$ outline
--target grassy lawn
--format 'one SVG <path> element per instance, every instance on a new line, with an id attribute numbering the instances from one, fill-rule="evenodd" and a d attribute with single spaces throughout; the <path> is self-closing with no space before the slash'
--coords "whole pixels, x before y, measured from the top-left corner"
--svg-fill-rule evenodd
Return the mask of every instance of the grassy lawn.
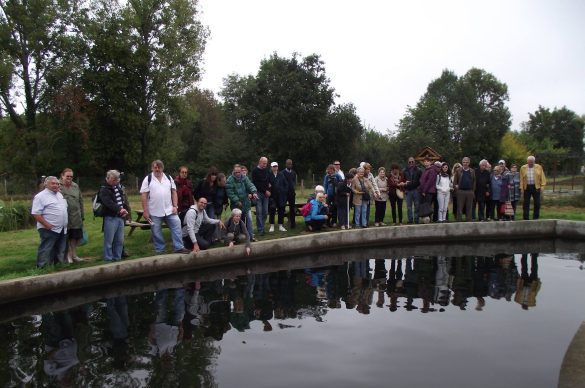
<path id="1" fill-rule="evenodd" d="M 77 249 L 79 256 L 85 258 L 86 262 L 77 264 L 53 266 L 43 269 L 36 269 L 36 255 L 39 239 L 36 229 L 30 229 L 0 233 L 0 280 L 29 276 L 103 264 L 102 257 L 103 238 L 101 231 L 102 218 L 93 218 L 90 208 L 89 197 L 86 202 L 86 212 L 87 216 L 84 224 L 89 236 L 88 244 Z M 136 229 L 131 237 L 126 236 L 130 228 L 126 228 L 125 246 L 130 255 L 130 259 L 151 256 L 154 252 L 150 239 L 150 231 Z M 582 208 L 570 206 L 555 206 L 547 201 L 541 210 L 541 219 L 562 219 L 580 221 L 585 221 L 585 213 Z M 268 233 L 264 236 L 255 236 L 259 241 L 292 236 L 304 233 L 304 223 L 301 217 L 297 217 L 297 229 L 280 232 Z M 130 196 L 132 209 L 141 209 L 138 195 Z M 163 229 L 168 251 L 171 252 L 170 235 L 168 229 Z M 390 209 L 387 209 L 385 222 L 389 224 L 391 217 Z M 370 219 L 373 220 L 374 209 L 372 206 Z M 222 219 L 228 214 L 224 213 Z"/>

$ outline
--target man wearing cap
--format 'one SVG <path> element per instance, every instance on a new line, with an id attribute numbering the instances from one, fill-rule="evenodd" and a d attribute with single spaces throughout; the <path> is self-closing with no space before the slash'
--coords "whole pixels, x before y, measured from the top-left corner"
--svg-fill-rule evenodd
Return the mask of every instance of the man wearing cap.
<path id="1" fill-rule="evenodd" d="M 279 167 L 277 162 L 272 162 L 271 165 L 270 181 L 271 195 L 269 203 L 269 222 L 270 226 L 269 231 L 270 233 L 274 232 L 274 224 L 275 214 L 278 213 L 278 227 L 280 232 L 287 232 L 283 225 L 284 219 L 284 211 L 285 209 L 288 191 L 288 183 L 282 172 L 279 172 L 278 167 Z"/>
<path id="2" fill-rule="evenodd" d="M 265 235 L 264 226 L 268 212 L 268 205 L 271 194 L 270 187 L 270 173 L 267 167 L 268 163 L 268 159 L 265 157 L 260 157 L 258 164 L 252 171 L 252 182 L 256 188 L 258 197 L 256 204 L 256 217 L 257 231 L 260 236 Z"/>
<path id="3" fill-rule="evenodd" d="M 297 176 L 296 172 L 293 169 L 293 162 L 291 159 L 287 159 L 285 163 L 285 168 L 282 172 L 284 176 L 287 181 L 288 189 L 287 196 L 287 200 L 289 208 L 289 218 L 290 226 L 293 230 L 296 226 L 296 219 L 295 221 L 296 213 L 296 191 L 295 191 Z"/>
<path id="4" fill-rule="evenodd" d="M 520 170 L 520 186 L 523 193 L 523 220 L 529 220 L 530 202 L 531 196 L 534 202 L 533 217 L 535 220 L 539 218 L 541 195 L 541 191 L 546 184 L 546 178 L 542 166 L 535 163 L 535 157 L 531 155 L 527 159 L 527 164 L 523 165 Z"/>

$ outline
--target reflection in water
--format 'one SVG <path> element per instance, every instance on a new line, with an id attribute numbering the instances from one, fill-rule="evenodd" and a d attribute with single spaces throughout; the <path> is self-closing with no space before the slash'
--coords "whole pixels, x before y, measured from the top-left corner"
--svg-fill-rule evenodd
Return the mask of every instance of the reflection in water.
<path id="1" fill-rule="evenodd" d="M 401 313 L 446 314 L 450 310 L 454 312 L 472 310 L 484 312 L 497 303 L 517 303 L 525 310 L 536 308 L 538 295 L 542 285 L 538 272 L 538 254 L 523 254 L 520 258 L 520 272 L 513 255 L 500 254 L 487 257 L 468 256 L 457 258 L 438 256 L 422 256 L 390 259 L 360 260 L 319 268 L 292 269 L 262 274 L 250 273 L 232 278 L 209 281 L 194 281 L 181 288 L 165 289 L 138 296 L 119 296 L 94 304 L 42 315 L 41 319 L 20 320 L 1 325 L 3 348 L 9 349 L 0 366 L 0 378 L 10 387 L 33 381 L 38 385 L 79 386 L 215 386 L 214 377 L 219 353 L 219 344 L 229 332 L 241 333 L 257 329 L 262 332 L 300 328 L 302 319 L 308 318 L 321 323 L 330 311 L 356 311 L 356 316 L 372 314 L 371 308 L 388 309 L 393 318 Z"/>

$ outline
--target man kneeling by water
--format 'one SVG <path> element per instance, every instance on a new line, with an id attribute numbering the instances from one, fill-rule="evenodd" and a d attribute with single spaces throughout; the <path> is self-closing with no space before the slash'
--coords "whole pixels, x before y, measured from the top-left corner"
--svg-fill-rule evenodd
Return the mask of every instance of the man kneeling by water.
<path id="1" fill-rule="evenodd" d="M 221 229 L 225 229 L 225 225 L 219 220 L 208 217 L 205 208 L 207 205 L 207 201 L 205 197 L 201 197 L 196 204 L 190 207 L 185 216 L 183 231 L 183 243 L 187 249 L 190 249 L 194 252 L 207 249 L 212 243 L 213 235 L 218 224 Z"/>
<path id="2" fill-rule="evenodd" d="M 230 248 L 237 244 L 245 244 L 246 255 L 250 255 L 251 248 L 250 243 L 250 237 L 246 226 L 242 220 L 242 212 L 239 208 L 234 208 L 231 213 L 231 216 L 226 220 L 225 225 L 226 231 L 225 242 Z"/>

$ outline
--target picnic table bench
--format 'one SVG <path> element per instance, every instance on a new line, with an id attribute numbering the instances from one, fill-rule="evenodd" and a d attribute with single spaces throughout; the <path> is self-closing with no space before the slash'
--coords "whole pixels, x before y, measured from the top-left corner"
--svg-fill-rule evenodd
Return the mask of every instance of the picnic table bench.
<path id="1" fill-rule="evenodd" d="M 130 228 L 128 235 L 129 238 L 137 227 L 138 228 L 142 230 L 150 230 L 151 228 L 151 224 L 146 220 L 142 218 L 145 211 L 141 210 L 137 210 L 135 211 L 137 215 L 137 216 L 135 220 L 130 220 L 125 222 L 125 226 L 131 227 Z M 163 229 L 168 227 L 165 222 L 162 225 Z"/>

